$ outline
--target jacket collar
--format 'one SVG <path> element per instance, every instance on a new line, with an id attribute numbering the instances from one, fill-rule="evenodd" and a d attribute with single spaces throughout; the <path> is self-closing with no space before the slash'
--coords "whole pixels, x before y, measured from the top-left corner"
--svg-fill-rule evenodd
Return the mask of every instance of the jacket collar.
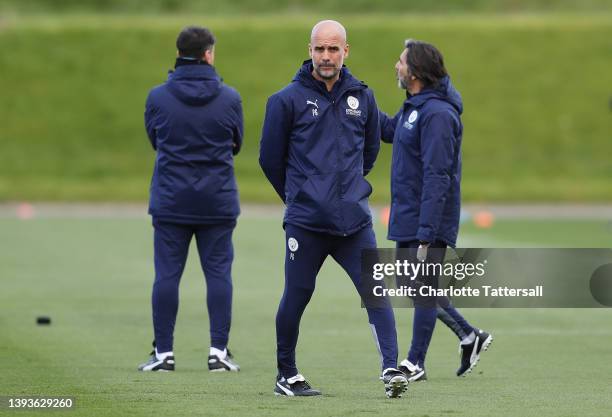
<path id="1" fill-rule="evenodd" d="M 426 88 L 414 95 L 410 95 L 406 90 L 406 95 L 405 106 L 421 107 L 426 101 L 439 95 L 434 88 Z"/>
<path id="2" fill-rule="evenodd" d="M 174 70 L 169 70 L 169 78 L 176 80 L 183 79 L 206 79 L 222 81 L 222 80 L 216 72 L 214 67 L 204 61 L 198 60 L 192 60 L 178 57 L 176 61 Z"/>
<path id="3" fill-rule="evenodd" d="M 431 99 L 437 99 L 448 102 L 450 104 L 461 114 L 463 110 L 463 106 L 461 96 L 451 83 L 449 76 L 445 76 L 440 80 L 438 85 L 434 87 L 429 87 L 424 89 L 413 97 L 406 92 L 406 99 L 404 103 L 405 108 L 410 106 L 417 107 L 421 107 L 426 102 Z"/>
<path id="4" fill-rule="evenodd" d="M 206 61 L 199 59 L 187 57 L 177 57 L 175 63 L 175 68 L 182 66 L 197 65 L 209 65 Z"/>
<path id="5" fill-rule="evenodd" d="M 368 88 L 366 84 L 354 78 L 348 68 L 344 64 L 341 70 L 339 79 L 334 85 L 331 92 L 328 92 L 324 82 L 315 79 L 312 75 L 313 68 L 312 59 L 307 59 L 298 70 L 293 79 L 294 82 L 298 82 L 306 87 L 319 91 L 322 93 L 336 97 L 341 97 L 346 92 L 351 90 Z"/>

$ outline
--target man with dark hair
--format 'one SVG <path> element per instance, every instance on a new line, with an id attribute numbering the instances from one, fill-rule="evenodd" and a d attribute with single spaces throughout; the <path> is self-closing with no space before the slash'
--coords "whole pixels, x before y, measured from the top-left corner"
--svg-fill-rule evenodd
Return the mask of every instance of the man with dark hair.
<path id="1" fill-rule="evenodd" d="M 421 41 L 407 40 L 396 66 L 399 87 L 406 90 L 407 98 L 393 119 L 380 111 L 382 141 L 393 144 L 391 184 L 391 207 L 388 230 L 388 240 L 397 241 L 397 248 L 410 248 L 415 250 L 419 261 L 426 260 L 433 263 L 443 262 L 446 246 L 455 247 L 458 232 L 460 211 L 461 147 L 463 126 L 460 118 L 463 108 L 461 97 L 450 82 L 441 53 L 432 45 Z M 493 339 L 491 335 L 470 325 L 452 305 L 448 298 L 438 297 L 414 297 L 413 337 L 408 357 L 400 363 L 400 369 L 407 374 L 409 381 L 426 380 L 424 362 L 437 317 L 450 327 L 460 339 L 461 362 L 456 376 L 464 376 L 473 369 L 479 359 L 480 352 L 487 349 Z M 432 285 L 437 286 L 437 277 L 427 276 L 434 281 Z"/>
<path id="2" fill-rule="evenodd" d="M 180 57 L 187 58 L 199 59 L 204 55 L 207 50 L 212 50 L 214 47 L 215 39 L 212 33 L 206 28 L 194 26 L 189 26 L 182 30 L 176 41 L 176 46 Z"/>
<path id="3" fill-rule="evenodd" d="M 286 207 L 283 225 L 286 233 L 285 287 L 276 318 L 278 375 L 274 391 L 277 395 L 298 396 L 320 395 L 319 391 L 311 388 L 296 367 L 295 354 L 301 317 L 314 291 L 316 277 L 326 258 L 330 255 L 343 267 L 359 291 L 361 276 L 361 250 L 377 247 L 367 200 L 373 189 L 364 178 L 372 168 L 380 147 L 378 111 L 372 91 L 363 83 L 354 78 L 343 64 L 349 50 L 344 27 L 339 22 L 327 20 L 316 24 L 312 30 L 309 48 L 310 60 L 305 61 L 290 84 L 268 99 L 260 146 L 260 166 Z M 397 339 L 393 311 L 389 304 L 383 307 L 367 309 L 369 323 L 381 356 L 383 381 L 387 397 L 399 397 L 407 388 L 406 376 L 397 368 Z"/>
<path id="4" fill-rule="evenodd" d="M 243 134 L 243 122 L 241 98 L 236 90 L 224 84 L 213 66 L 215 56 L 213 35 L 207 28 L 187 27 L 179 34 L 176 44 L 178 51 L 175 67 L 165 83 L 152 89 L 146 101 L 145 127 L 152 146 L 157 153 L 151 186 L 149 212 L 153 218 L 155 280 L 153 285 L 152 302 L 154 334 L 154 349 L 148 362 L 138 366 L 141 371 L 174 371 L 173 334 L 178 308 L 178 289 L 192 238 L 195 234 L 201 265 L 206 279 L 211 341 L 208 360 L 209 371 L 239 371 L 227 347 L 231 321 L 232 290 L 231 267 L 233 259 L 232 233 L 239 213 L 238 193 L 233 166 L 233 158 L 240 150 Z"/>

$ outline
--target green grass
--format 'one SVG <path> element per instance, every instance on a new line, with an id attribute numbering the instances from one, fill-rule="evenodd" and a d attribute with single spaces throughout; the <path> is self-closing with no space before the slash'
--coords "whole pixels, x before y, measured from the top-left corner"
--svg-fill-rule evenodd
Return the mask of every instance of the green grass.
<path id="1" fill-rule="evenodd" d="M 406 36 L 428 40 L 440 46 L 455 83 L 465 100 L 464 168 L 463 191 L 465 201 L 612 201 L 611 140 L 610 91 L 605 87 L 611 85 L 612 14 L 580 14 L 442 15 L 275 15 L 242 17 L 78 15 L 41 17 L 8 17 L 0 21 L 0 49 L 11 52 L 0 54 L 0 112 L 3 116 L 0 137 L 0 200 L 124 200 L 139 201 L 146 200 L 154 156 L 145 137 L 142 120 L 144 101 L 149 88 L 162 82 L 173 62 L 175 34 L 187 23 L 210 25 L 218 37 L 216 65 L 222 77 L 242 93 L 245 110 L 246 136 L 242 154 L 235 161 L 241 196 L 246 201 L 277 201 L 277 197 L 262 175 L 257 162 L 259 137 L 266 98 L 289 82 L 307 52 L 308 35 L 312 24 L 322 17 L 338 18 L 347 26 L 352 49 L 347 65 L 374 89 L 380 108 L 393 114 L 399 107 L 403 96 L 396 86 L 393 67 Z M 373 201 L 388 202 L 390 148 L 386 144 L 369 179 L 374 185 Z"/>
<path id="2" fill-rule="evenodd" d="M 426 416 L 600 416 L 608 414 L 611 390 L 608 366 L 612 359 L 609 310 L 532 309 L 528 310 L 472 309 L 464 312 L 473 323 L 494 332 L 496 340 L 473 374 L 462 380 L 453 375 L 458 363 L 456 340 L 442 325 L 436 330 L 428 357 L 429 382 L 413 385 L 403 400 L 386 400 L 378 378 L 378 362 L 365 315 L 348 277 L 329 260 L 318 278 L 318 288 L 303 318 L 298 349 L 299 368 L 326 395 L 312 399 L 275 398 L 272 393 L 275 370 L 274 316 L 283 285 L 283 234 L 278 220 L 242 218 L 235 233 L 236 260 L 234 266 L 234 318 L 230 345 L 244 370 L 240 374 L 216 375 L 206 372 L 208 325 L 204 304 L 205 289 L 193 247 L 181 287 L 181 303 L 176 332 L 177 371 L 172 374 L 142 374 L 134 369 L 147 355 L 151 334 L 149 295 L 153 275 L 151 225 L 146 219 L 36 219 L 29 221 L 0 219 L 0 256 L 0 335 L 0 395 L 67 395 L 76 397 L 76 410 L 65 415 L 78 416 L 218 415 L 231 416 L 364 416 L 397 415 Z M 499 221 L 490 229 L 462 228 L 462 242 L 467 245 L 609 247 L 611 230 L 605 221 Z M 411 310 L 397 309 L 400 355 L 405 354 L 411 335 Z M 38 328 L 34 322 L 37 315 L 51 315 L 54 324 Z M 381 246 L 391 246 L 381 239 L 385 232 L 377 228 Z M 1 409 L 1 415 L 14 415 Z"/>

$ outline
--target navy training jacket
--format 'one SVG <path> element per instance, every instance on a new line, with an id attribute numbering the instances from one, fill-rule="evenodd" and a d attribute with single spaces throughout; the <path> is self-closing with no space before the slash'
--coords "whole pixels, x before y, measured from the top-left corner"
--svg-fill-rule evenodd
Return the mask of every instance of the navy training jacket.
<path id="1" fill-rule="evenodd" d="M 380 136 L 378 111 L 372 91 L 363 83 L 354 78 L 346 67 L 342 68 L 339 80 L 335 83 L 331 92 L 327 91 L 325 84 L 312 76 L 312 60 L 306 60 L 290 84 L 268 99 L 260 146 L 260 164 L 264 173 L 286 206 L 284 224 L 290 224 L 314 231 L 343 236 L 350 235 L 371 224 L 371 215 L 367 200 L 373 189 L 364 177 L 372 169 L 380 147 Z"/>
<path id="2" fill-rule="evenodd" d="M 388 240 L 405 241 L 417 240 L 431 242 L 440 239 L 453 248 L 456 243 L 459 225 L 460 211 L 461 149 L 463 125 L 460 118 L 463 108 L 461 97 L 451 83 L 448 77 L 444 77 L 437 88 L 425 89 L 418 94 L 408 97 L 394 119 L 381 112 L 381 135 L 384 142 L 393 143 L 391 174 L 391 207 L 388 234 Z"/>
<path id="3" fill-rule="evenodd" d="M 170 73 L 165 83 L 152 89 L 147 97 L 145 115 L 145 127 L 152 145 L 157 152 L 150 190 L 149 212 L 153 217 L 170 222 L 193 224 L 222 222 L 236 219 L 240 212 L 237 187 L 233 165 L 233 155 L 238 153 L 242 144 L 243 122 L 241 98 L 236 90 L 224 84 L 213 67 L 200 61 L 189 61 L 179 58 L 176 69 Z"/>

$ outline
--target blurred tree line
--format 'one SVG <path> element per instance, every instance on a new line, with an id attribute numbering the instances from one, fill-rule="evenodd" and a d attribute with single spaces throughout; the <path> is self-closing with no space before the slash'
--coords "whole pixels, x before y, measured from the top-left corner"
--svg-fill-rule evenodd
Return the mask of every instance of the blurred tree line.
<path id="1" fill-rule="evenodd" d="M 259 12 L 263 13 L 318 12 L 341 13 L 345 14 L 371 12 L 387 13 L 438 12 L 522 12 L 603 11 L 612 10 L 612 1 L 608 0 L 441 0 L 434 1 L 426 0 L 353 0 L 349 2 L 342 0 L 292 0 L 288 1 L 270 0 L 227 0 L 223 1 L 199 0 L 0 0 L 0 12 L 35 13 L 58 12 L 151 13 L 184 13 L 188 12 L 205 13 L 248 13 Z"/>

